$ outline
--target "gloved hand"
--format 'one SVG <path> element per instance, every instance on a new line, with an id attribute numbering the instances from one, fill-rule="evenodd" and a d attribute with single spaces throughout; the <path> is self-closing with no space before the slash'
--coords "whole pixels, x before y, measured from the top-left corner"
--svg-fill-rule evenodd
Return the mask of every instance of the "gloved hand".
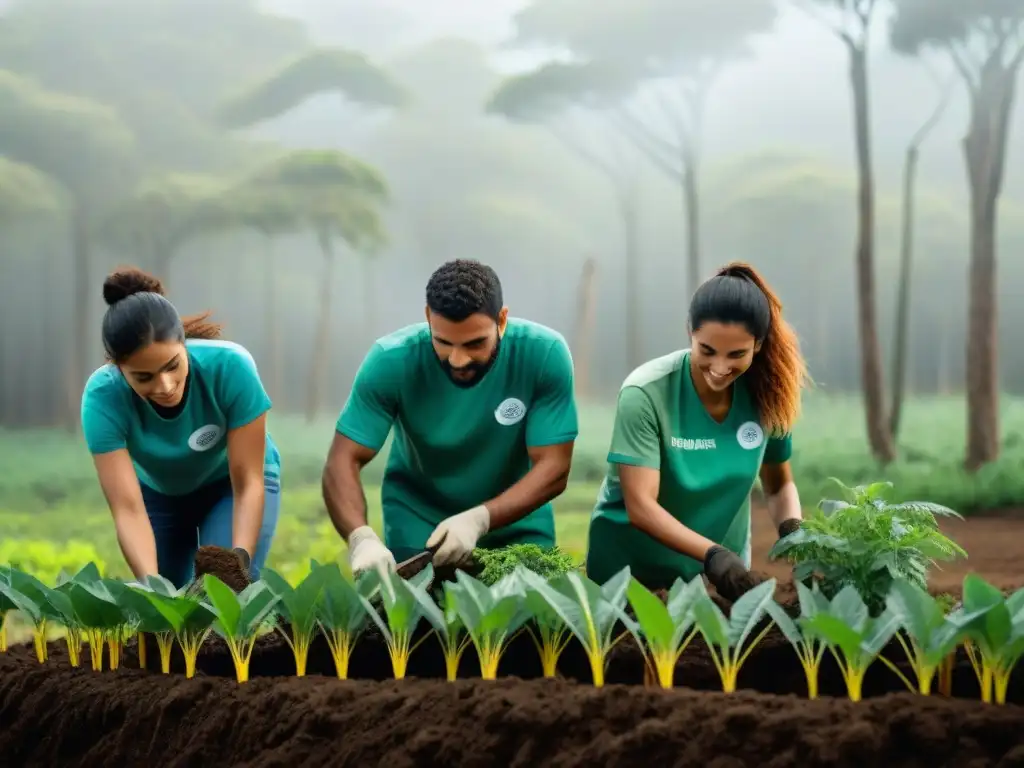
<path id="1" fill-rule="evenodd" d="M 734 602 L 745 593 L 759 584 L 762 580 L 750 572 L 740 557 L 730 550 L 717 545 L 709 548 L 704 561 L 704 572 L 711 583 L 716 589 L 719 595 L 728 600 Z"/>
<path id="2" fill-rule="evenodd" d="M 396 570 L 396 562 L 393 554 L 383 543 L 373 529 L 368 526 L 361 526 L 351 532 L 348 538 L 350 565 L 354 575 L 358 575 L 374 567 L 383 573 Z"/>
<path id="3" fill-rule="evenodd" d="M 469 510 L 457 514 L 441 522 L 435 529 L 426 543 L 426 548 L 434 551 L 433 560 L 434 566 L 453 565 L 459 566 L 468 563 L 479 539 L 488 532 L 490 524 L 490 514 L 485 506 L 480 505 Z"/>
<path id="4" fill-rule="evenodd" d="M 791 518 L 783 521 L 778 527 L 778 533 L 779 539 L 781 539 L 800 529 L 803 520 L 796 518 Z"/>

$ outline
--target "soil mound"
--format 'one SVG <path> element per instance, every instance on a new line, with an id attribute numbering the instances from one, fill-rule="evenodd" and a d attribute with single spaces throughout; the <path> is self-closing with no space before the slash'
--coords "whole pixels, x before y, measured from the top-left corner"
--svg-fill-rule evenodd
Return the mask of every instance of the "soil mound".
<path id="1" fill-rule="evenodd" d="M 602 690 L 561 680 L 435 681 L 341 681 L 326 678 L 256 679 L 241 686 L 230 680 L 202 676 L 192 680 L 128 669 L 101 673 L 71 669 L 58 656 L 44 666 L 34 662 L 26 649 L 0 656 L 0 747 L 5 765 L 87 767 L 139 765 L 170 766 L 220 765 L 259 768 L 301 765 L 459 766 L 489 768 L 501 761 L 508 765 L 578 766 L 651 764 L 686 767 L 753 765 L 777 768 L 792 766 L 967 766 L 1024 764 L 1024 708 L 989 706 L 970 701 L 897 694 L 855 704 L 839 699 L 803 700 L 797 697 L 741 692 L 731 695 L 613 685 Z"/>

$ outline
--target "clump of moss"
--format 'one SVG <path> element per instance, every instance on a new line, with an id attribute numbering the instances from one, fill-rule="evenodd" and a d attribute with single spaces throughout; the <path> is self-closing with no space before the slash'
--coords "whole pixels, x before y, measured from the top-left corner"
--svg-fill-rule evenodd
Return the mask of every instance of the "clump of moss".
<path id="1" fill-rule="evenodd" d="M 476 578 L 487 585 L 492 585 L 521 566 L 530 570 L 545 578 L 550 578 L 581 567 L 570 556 L 556 547 L 543 547 L 536 544 L 527 544 L 516 544 L 492 550 L 480 549 L 473 550 L 473 559 L 477 571 Z"/>

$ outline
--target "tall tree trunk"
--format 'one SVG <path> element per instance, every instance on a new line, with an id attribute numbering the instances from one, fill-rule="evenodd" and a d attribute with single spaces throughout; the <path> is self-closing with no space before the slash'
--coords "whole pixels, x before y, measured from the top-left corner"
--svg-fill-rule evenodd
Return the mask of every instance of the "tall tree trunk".
<path id="1" fill-rule="evenodd" d="M 585 260 L 582 268 L 577 291 L 577 315 L 574 336 L 574 364 L 577 396 L 581 399 L 587 399 L 591 393 L 591 372 L 594 329 L 596 314 L 596 260 L 589 255 Z"/>
<path id="2" fill-rule="evenodd" d="M 999 388 L 997 343 L 996 240 L 999 201 L 1002 191 L 1010 117 L 1015 97 L 1017 68 L 1005 68 L 997 58 L 993 56 L 982 70 L 979 86 L 971 95 L 971 113 L 970 128 L 963 145 L 971 196 L 971 242 L 966 353 L 967 419 L 967 446 L 964 466 L 971 473 L 999 456 Z"/>
<path id="3" fill-rule="evenodd" d="M 856 260 L 858 313 L 860 322 L 861 374 L 869 444 L 875 459 L 886 465 L 895 458 L 895 450 L 885 415 L 884 389 L 876 307 L 876 296 L 874 268 L 875 198 L 866 46 L 850 45 L 850 74 L 854 109 L 856 150 L 858 171 L 858 226 Z"/>
<path id="4" fill-rule="evenodd" d="M 74 203 L 72 214 L 72 240 L 71 279 L 73 315 L 75 325 L 67 360 L 67 411 L 63 420 L 67 430 L 72 433 L 78 433 L 80 421 L 79 417 L 82 391 L 89 374 L 89 341 L 90 337 L 89 298 L 92 292 L 89 283 L 90 241 L 88 232 L 89 213 L 84 201 L 79 200 Z"/>
<path id="5" fill-rule="evenodd" d="M 685 221 L 687 233 L 686 247 L 688 290 L 692 296 L 701 282 L 701 218 L 697 161 L 695 157 L 691 156 L 686 159 L 682 181 Z"/>
<path id="6" fill-rule="evenodd" d="M 636 187 L 631 184 L 617 190 L 617 200 L 624 232 L 625 302 L 627 361 L 630 372 L 643 362 L 642 340 L 640 330 L 640 305 L 638 273 L 639 269 L 639 210 Z"/>
<path id="7" fill-rule="evenodd" d="M 331 316 L 332 293 L 335 258 L 330 232 L 322 231 L 317 234 L 324 260 L 324 273 L 321 279 L 320 294 L 317 323 L 311 355 L 310 373 L 307 388 L 305 415 L 307 423 L 312 423 L 316 418 L 319 408 L 324 381 L 330 368 L 329 363 L 330 320 Z"/>

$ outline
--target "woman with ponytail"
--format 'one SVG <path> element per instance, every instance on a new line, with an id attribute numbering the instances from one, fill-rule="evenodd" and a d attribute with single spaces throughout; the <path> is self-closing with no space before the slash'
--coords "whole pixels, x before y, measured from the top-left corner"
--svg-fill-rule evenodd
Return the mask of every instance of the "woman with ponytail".
<path id="1" fill-rule="evenodd" d="M 590 577 L 602 583 L 627 565 L 638 580 L 652 588 L 669 588 L 679 576 L 688 580 L 703 573 L 722 596 L 733 601 L 758 583 L 750 570 L 750 493 L 758 476 L 768 501 L 768 509 L 781 538 L 799 528 L 802 510 L 790 467 L 792 427 L 798 417 L 806 370 L 795 333 L 783 318 L 781 303 L 753 266 L 732 262 L 699 287 L 688 308 L 691 346 L 645 363 L 630 374 L 620 389 L 606 475 L 590 524 L 587 570 Z"/>
<path id="2" fill-rule="evenodd" d="M 201 316 L 182 318 L 165 295 L 159 280 L 137 269 L 124 269 L 108 276 L 102 292 L 108 306 L 101 329 L 108 363 L 92 373 L 84 389 L 81 410 L 84 437 L 113 517 L 121 550 L 136 579 L 159 574 L 180 588 L 195 579 L 195 557 L 200 546 L 219 547 L 227 557 L 213 555 L 218 575 L 237 591 L 258 577 L 274 535 L 280 503 L 280 455 L 265 426 L 271 404 L 249 351 L 235 343 L 219 340 L 220 327 Z"/>

